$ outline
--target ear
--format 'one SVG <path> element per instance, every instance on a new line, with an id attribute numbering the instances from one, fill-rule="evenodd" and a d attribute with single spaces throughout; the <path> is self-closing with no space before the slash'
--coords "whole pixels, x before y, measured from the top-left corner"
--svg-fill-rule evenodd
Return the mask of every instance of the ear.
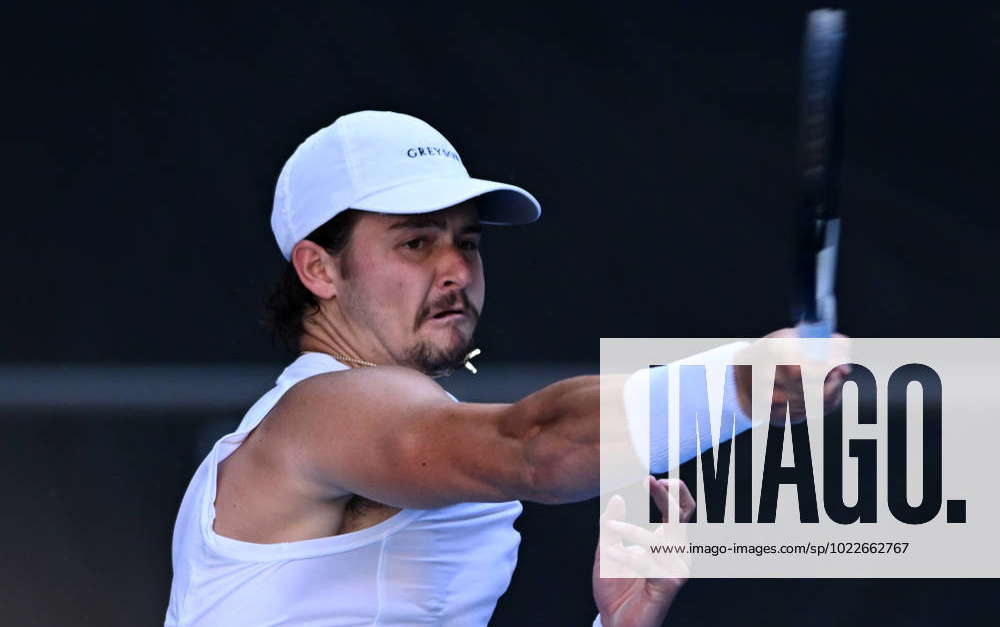
<path id="1" fill-rule="evenodd" d="M 291 261 L 302 284 L 319 299 L 327 300 L 335 297 L 337 292 L 336 272 L 335 263 L 330 254 L 322 247 L 312 241 L 304 240 L 296 244 L 292 251 Z"/>

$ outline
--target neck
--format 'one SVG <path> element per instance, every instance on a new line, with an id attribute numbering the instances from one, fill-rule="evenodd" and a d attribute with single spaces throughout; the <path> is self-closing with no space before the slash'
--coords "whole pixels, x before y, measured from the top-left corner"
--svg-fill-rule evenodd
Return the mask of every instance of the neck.
<path id="1" fill-rule="evenodd" d="M 303 333 L 299 341 L 299 347 L 302 352 L 318 352 L 328 354 L 352 367 L 362 367 L 378 365 L 386 365 L 394 363 L 390 357 L 373 350 L 365 350 L 361 347 L 362 343 L 350 339 L 340 329 L 349 327 L 346 322 L 334 324 L 322 310 L 306 317 L 303 322 Z"/>
<path id="2" fill-rule="evenodd" d="M 370 367 L 378 365 L 347 345 L 337 342 L 332 342 L 306 332 L 300 340 L 299 344 L 301 352 L 317 352 L 327 354 L 351 367 Z"/>
<path id="3" fill-rule="evenodd" d="M 301 352 L 318 352 L 327 354 L 353 368 L 383 365 L 396 365 L 415 369 L 431 377 L 436 378 L 451 374 L 453 368 L 462 365 L 475 375 L 478 370 L 468 361 L 480 353 L 480 349 L 474 349 L 467 354 L 463 362 L 442 370 L 426 370 L 412 364 L 399 362 L 384 350 L 379 350 L 377 345 L 366 350 L 364 342 L 350 339 L 340 328 L 350 330 L 350 325 L 343 320 L 343 324 L 333 322 L 321 311 L 304 319 L 303 333 L 298 342 Z"/>

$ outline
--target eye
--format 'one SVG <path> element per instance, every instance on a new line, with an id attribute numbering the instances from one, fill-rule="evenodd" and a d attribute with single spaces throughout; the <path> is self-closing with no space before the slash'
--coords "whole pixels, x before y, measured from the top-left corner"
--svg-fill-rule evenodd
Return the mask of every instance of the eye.
<path id="1" fill-rule="evenodd" d="M 426 241 L 422 238 L 416 238 L 404 242 L 403 246 L 411 250 L 417 250 L 423 247 Z"/>
<path id="2" fill-rule="evenodd" d="M 466 240 L 459 243 L 459 247 L 464 250 L 474 251 L 479 249 L 479 242 L 475 240 Z"/>

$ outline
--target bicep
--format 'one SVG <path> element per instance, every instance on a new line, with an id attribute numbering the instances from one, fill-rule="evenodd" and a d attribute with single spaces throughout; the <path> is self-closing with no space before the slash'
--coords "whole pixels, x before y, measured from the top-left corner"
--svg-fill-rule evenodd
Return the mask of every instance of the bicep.
<path id="1" fill-rule="evenodd" d="M 433 380 L 398 368 L 330 374 L 307 380 L 289 392 L 276 423 L 278 441 L 299 473 L 311 484 L 331 495 L 355 493 L 385 504 L 409 508 L 432 508 L 460 502 L 504 501 L 523 497 L 526 483 L 522 437 L 504 428 L 511 405 L 454 402 Z"/>

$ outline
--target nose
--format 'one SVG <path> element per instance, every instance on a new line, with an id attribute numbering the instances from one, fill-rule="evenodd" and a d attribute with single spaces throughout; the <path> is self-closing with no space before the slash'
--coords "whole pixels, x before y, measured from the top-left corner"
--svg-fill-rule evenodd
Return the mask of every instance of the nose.
<path id="1" fill-rule="evenodd" d="M 438 282 L 441 288 L 466 288 L 470 283 L 474 275 L 474 262 L 470 257 L 468 253 L 457 246 L 447 246 L 442 249 L 438 263 Z"/>

